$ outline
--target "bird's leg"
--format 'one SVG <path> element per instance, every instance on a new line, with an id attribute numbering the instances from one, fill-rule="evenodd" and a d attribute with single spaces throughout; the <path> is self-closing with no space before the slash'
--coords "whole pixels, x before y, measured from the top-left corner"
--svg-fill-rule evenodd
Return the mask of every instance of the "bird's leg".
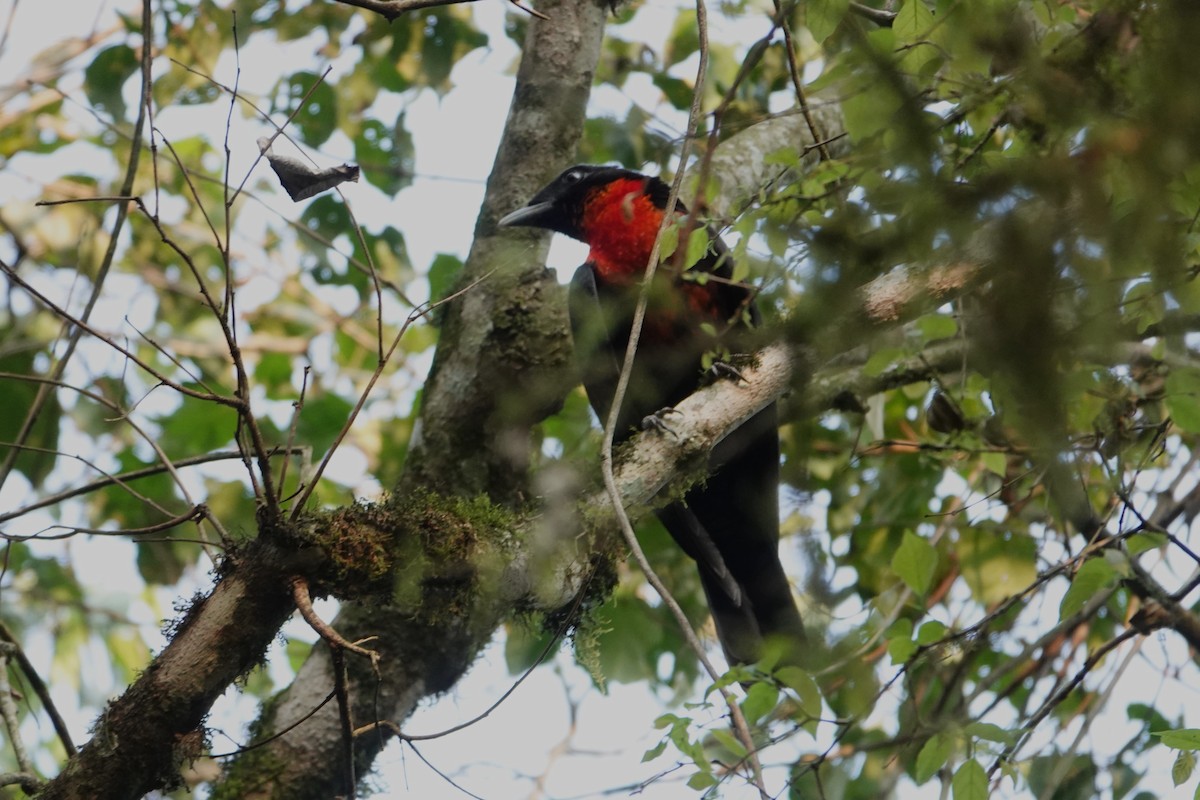
<path id="1" fill-rule="evenodd" d="M 724 361 L 714 361 L 710 367 L 705 371 L 704 376 L 706 384 L 713 384 L 720 380 L 734 380 L 738 382 L 745 381 L 745 377 L 739 369 L 731 363 Z"/>
<path id="2" fill-rule="evenodd" d="M 678 438 L 678 434 L 669 426 L 665 419 L 669 415 L 682 413 L 672 407 L 664 407 L 653 413 L 644 417 L 641 422 L 643 431 L 649 431 L 653 430 L 663 434 L 668 433 Z"/>
<path id="3" fill-rule="evenodd" d="M 713 358 L 712 362 L 708 369 L 704 371 L 703 380 L 707 386 L 720 380 L 730 379 L 740 382 L 747 380 L 741 370 L 747 367 L 757 366 L 757 356 L 752 353 L 725 353 Z"/>

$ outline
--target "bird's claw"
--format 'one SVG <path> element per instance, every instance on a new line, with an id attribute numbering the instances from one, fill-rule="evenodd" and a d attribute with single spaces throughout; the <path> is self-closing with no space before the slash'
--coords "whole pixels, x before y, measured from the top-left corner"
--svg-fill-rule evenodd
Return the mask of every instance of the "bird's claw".
<path id="1" fill-rule="evenodd" d="M 710 385 L 720 380 L 733 380 L 739 382 L 743 382 L 746 380 L 744 375 L 734 364 L 724 361 L 714 361 L 705 373 L 705 377 Z"/>
<path id="2" fill-rule="evenodd" d="M 665 419 L 668 415 L 682 413 L 672 407 L 665 407 L 642 418 L 642 430 L 647 431 L 655 430 L 661 434 L 668 433 L 678 438 L 678 434 L 668 425 Z"/>

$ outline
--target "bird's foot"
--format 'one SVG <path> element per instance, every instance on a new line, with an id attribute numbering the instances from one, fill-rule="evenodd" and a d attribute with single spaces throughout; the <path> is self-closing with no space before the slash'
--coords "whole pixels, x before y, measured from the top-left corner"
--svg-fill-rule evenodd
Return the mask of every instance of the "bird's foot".
<path id="1" fill-rule="evenodd" d="M 745 381 L 745 377 L 737 367 L 730 363 L 722 361 L 715 361 L 705 373 L 705 377 L 708 384 L 715 383 L 720 380 L 733 380 L 739 382 Z"/>
<path id="2" fill-rule="evenodd" d="M 705 383 L 710 385 L 720 380 L 732 380 L 743 383 L 746 379 L 741 369 L 756 366 L 756 359 L 754 354 L 731 354 L 726 358 L 714 361 L 704 374 Z"/>
<path id="3" fill-rule="evenodd" d="M 678 434 L 668 425 L 665 418 L 672 414 L 682 414 L 673 407 L 665 407 L 642 418 L 642 429 L 645 431 L 656 431 L 661 434 L 668 433 L 678 438 Z"/>

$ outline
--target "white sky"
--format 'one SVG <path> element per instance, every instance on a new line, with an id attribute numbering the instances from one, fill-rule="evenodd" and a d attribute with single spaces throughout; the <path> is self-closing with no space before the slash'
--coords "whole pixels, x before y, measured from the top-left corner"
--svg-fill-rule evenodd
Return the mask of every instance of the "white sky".
<path id="1" fill-rule="evenodd" d="M 541 669 L 487 719 L 448 738 L 423 744 L 422 753 L 466 788 L 490 800 L 535 797 L 532 779 L 547 772 L 547 797 L 599 796 L 605 790 L 648 779 L 673 764 L 672 750 L 651 764 L 640 764 L 641 753 L 659 742 L 651 722 L 664 708 L 643 686 L 611 685 L 609 696 L 601 696 L 569 658 L 560 657 L 552 668 Z M 420 271 L 441 251 L 464 256 L 511 97 L 511 69 L 519 53 L 500 28 L 511 6 L 502 0 L 482 0 L 472 6 L 478 25 L 490 34 L 490 47 L 470 53 L 453 71 L 457 89 L 440 99 L 428 91 L 408 104 L 408 120 L 416 144 L 418 178 L 393 201 L 388 201 L 364 183 L 343 187 L 357 217 L 370 228 L 389 221 L 403 231 L 413 264 Z M 185 597 L 208 582 L 204 574 L 189 575 L 177 591 L 139 600 L 126 596 L 126 588 L 139 586 L 131 545 L 116 539 L 79 540 L 68 548 L 75 568 L 97 605 L 111 604 L 144 623 L 144 635 L 154 648 L 160 646 L 159 621 L 169 615 L 172 596 Z M 35 53 L 63 38 L 109 27 L 113 8 L 136 9 L 135 2 L 97 3 L 75 0 L 45 3 L 12 1 L 0 5 L 0 23 L 16 10 L 0 61 L 0 84 L 25 74 Z M 406 723 L 408 731 L 423 733 L 444 729 L 480 713 L 511 684 L 500 645 L 494 642 L 464 681 Z M 282 72 L 323 66 L 310 40 L 281 47 L 243 50 L 241 90 L 265 95 Z M 457 798 L 464 797 L 412 755 L 393 746 L 376 762 L 389 797 Z M 1166 671 L 1188 657 L 1170 638 L 1160 640 L 1129 668 L 1145 671 L 1141 679 L 1127 673 L 1121 685 L 1151 703 Z M 225 118 L 203 108 L 171 108 L 155 120 L 169 137 L 182 138 L 202 129 L 219 143 Z M 255 139 L 269 131 L 264 124 L 234 114 L 235 175 L 246 169 L 257 154 Z M 670 0 L 649 0 L 635 22 L 653 44 L 671 28 L 679 4 Z M 243 742 L 241 724 L 253 714 L 254 703 L 230 693 L 215 707 L 211 722 Z M 0 196 L 7 205 L 37 198 L 39 176 L 14 181 L 22 165 L 0 171 Z M 84 740 L 95 709 L 79 711 L 74 687 L 56 693 L 78 739 Z M 680 784 L 690 771 L 684 770 L 649 786 L 638 797 L 660 800 L 691 796 Z M 132 306 L 114 275 L 110 306 L 97 312 L 107 327 L 118 328 Z M 1185 796 L 1172 790 L 1168 776 L 1171 754 L 1160 747 L 1148 785 L 1162 797 Z M 581 247 L 558 236 L 550 261 L 564 275 L 581 261 Z M 313 156 L 324 165 L 354 160 L 351 144 L 338 134 Z M 572 751 L 550 764 L 550 753 L 570 732 L 568 695 L 579 703 Z M 629 98 L 611 89 L 597 90 L 593 108 L 622 114 Z M 72 148 L 55 161 L 56 170 L 86 169 L 90 155 L 87 148 Z M 295 218 L 304 209 L 280 193 L 267 201 L 273 212 Z M 290 676 L 280 644 L 271 653 L 270 673 L 281 686 Z M 0 496 L 0 508 L 15 504 L 27 489 L 11 479 Z M 351 451 L 337 467 L 339 474 L 363 473 L 362 461 Z M 656 106 L 657 92 L 635 81 L 631 89 L 643 105 Z M 251 248 L 256 241 L 253 214 L 246 213 L 241 243 Z M 68 484 L 84 473 L 82 465 L 67 463 L 58 479 Z M 295 621 L 286 627 L 287 636 L 312 641 L 306 625 Z M 30 643 L 34 658 L 49 663 L 49 640 Z M 217 79 L 232 82 L 232 61 L 229 56 L 217 65 Z M 1129 728 L 1091 734 L 1112 733 L 1112 751 L 1133 732 Z M 1195 693 L 1179 699 L 1181 709 L 1200 709 Z M 746 29 L 718 28 L 714 36 L 745 36 Z M 79 124 L 93 126 L 77 93 Z M 772 772 L 768 786 L 777 792 L 783 784 L 779 770 Z M 269 300 L 270 271 L 264 267 L 262 294 Z M 929 784 L 907 796 L 926 797 L 937 791 Z M 735 785 L 725 791 L 725 797 L 752 796 Z M 351 62 L 334 61 L 333 82 Z M 218 736 L 213 739 L 217 752 L 233 748 Z M 376 488 L 365 478 L 358 491 L 369 494 Z M 400 107 L 397 100 L 394 109 L 377 112 L 385 121 Z M 886 698 L 877 713 L 894 713 Z M 668 123 L 680 127 L 683 118 L 672 113 Z M 800 745 L 811 751 L 814 744 L 801 738 Z M 1117 710 L 1135 698 L 1113 703 Z"/>

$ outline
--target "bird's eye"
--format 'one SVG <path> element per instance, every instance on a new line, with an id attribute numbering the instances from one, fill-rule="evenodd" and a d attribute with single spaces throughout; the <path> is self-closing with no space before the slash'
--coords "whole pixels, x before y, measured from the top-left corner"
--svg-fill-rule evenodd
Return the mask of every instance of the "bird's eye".
<path id="1" fill-rule="evenodd" d="M 582 171 L 578 170 L 572 170 L 565 173 L 563 177 L 564 181 L 568 183 L 574 183 L 578 182 L 582 179 L 583 175 Z"/>

